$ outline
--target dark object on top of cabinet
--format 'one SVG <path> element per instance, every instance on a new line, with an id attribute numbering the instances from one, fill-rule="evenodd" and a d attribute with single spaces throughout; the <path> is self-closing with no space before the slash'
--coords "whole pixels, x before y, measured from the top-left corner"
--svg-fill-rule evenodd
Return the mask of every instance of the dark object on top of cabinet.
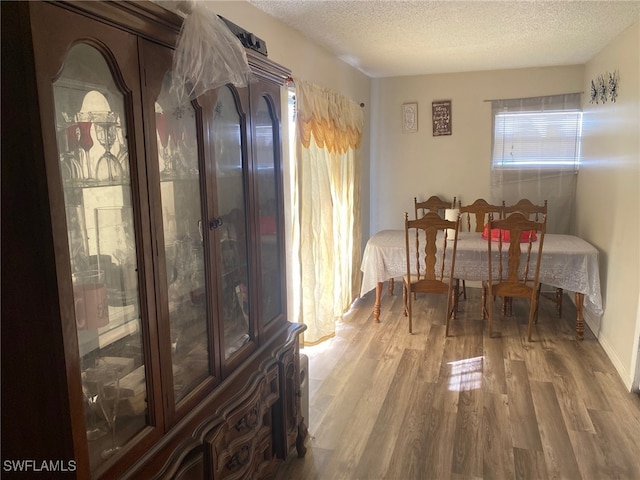
<path id="1" fill-rule="evenodd" d="M 221 16 L 219 16 L 225 23 L 234 35 L 240 40 L 244 47 L 249 48 L 258 52 L 265 56 L 268 56 L 266 42 L 252 33 Z"/>
<path id="2" fill-rule="evenodd" d="M 43 462 L 66 478 L 186 478 L 267 477 L 294 447 L 303 455 L 306 429 L 301 415 L 298 338 L 305 327 L 287 321 L 283 216 L 280 90 L 290 71 L 247 49 L 247 59 L 258 80 L 247 88 L 221 87 L 191 101 L 173 98 L 170 91 L 173 50 L 182 19 L 153 2 L 1 2 L 2 38 L 2 457 L 5 476 L 20 468 L 42 471 Z"/>

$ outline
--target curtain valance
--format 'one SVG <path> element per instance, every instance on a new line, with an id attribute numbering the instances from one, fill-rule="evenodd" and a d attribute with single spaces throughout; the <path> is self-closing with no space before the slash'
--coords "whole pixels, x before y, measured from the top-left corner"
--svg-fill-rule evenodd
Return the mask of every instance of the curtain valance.
<path id="1" fill-rule="evenodd" d="M 361 144 L 364 119 L 361 107 L 351 99 L 340 94 L 299 79 L 294 79 L 296 89 L 297 115 L 297 126 L 300 141 L 305 148 L 309 147 L 312 134 L 319 148 L 325 148 L 330 152 L 336 152 L 343 153 L 349 149 L 358 149 Z"/>

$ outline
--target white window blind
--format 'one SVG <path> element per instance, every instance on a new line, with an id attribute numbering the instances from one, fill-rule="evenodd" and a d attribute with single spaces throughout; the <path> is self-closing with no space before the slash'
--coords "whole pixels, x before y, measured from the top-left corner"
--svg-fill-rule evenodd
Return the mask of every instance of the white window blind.
<path id="1" fill-rule="evenodd" d="M 538 168 L 563 169 L 570 168 L 577 170 L 579 165 L 582 124 L 582 112 L 574 110 L 560 111 L 528 112 L 510 112 L 496 113 L 494 121 L 494 144 L 492 168 Z"/>

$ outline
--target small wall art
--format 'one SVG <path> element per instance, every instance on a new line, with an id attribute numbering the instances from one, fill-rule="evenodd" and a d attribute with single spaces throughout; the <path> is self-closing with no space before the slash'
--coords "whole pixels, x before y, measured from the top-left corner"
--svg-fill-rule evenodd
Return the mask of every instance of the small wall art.
<path id="1" fill-rule="evenodd" d="M 444 100 L 442 101 L 436 101 L 432 102 L 433 137 L 434 136 L 452 135 L 451 100 Z"/>
<path id="2" fill-rule="evenodd" d="M 604 104 L 609 100 L 614 103 L 616 102 L 618 96 L 619 78 L 619 73 L 616 69 L 614 72 L 607 72 L 599 75 L 595 78 L 591 80 L 590 97 L 590 103 L 594 104 Z"/>
<path id="3" fill-rule="evenodd" d="M 418 103 L 406 103 L 402 105 L 402 128 L 403 132 L 410 133 L 417 132 L 418 128 Z"/>

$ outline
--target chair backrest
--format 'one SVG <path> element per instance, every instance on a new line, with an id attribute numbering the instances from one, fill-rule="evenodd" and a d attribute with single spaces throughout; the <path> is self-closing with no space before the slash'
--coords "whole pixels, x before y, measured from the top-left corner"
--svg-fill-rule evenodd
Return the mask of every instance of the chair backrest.
<path id="1" fill-rule="evenodd" d="M 405 229 L 406 269 L 407 275 L 418 280 L 411 282 L 410 291 L 432 293 L 449 293 L 453 282 L 459 225 L 459 218 L 455 221 L 445 220 L 434 212 L 428 212 L 421 218 L 414 220 L 409 220 L 405 211 Z M 411 249 L 410 236 L 416 241 Z M 415 236 L 411 230 L 415 230 Z"/>
<path id="2" fill-rule="evenodd" d="M 432 196 L 425 201 L 419 202 L 417 201 L 417 197 L 414 197 L 415 220 L 421 217 L 426 213 L 431 211 L 439 214 L 446 209 L 450 208 L 454 208 L 456 201 L 455 196 L 452 203 L 444 200 L 437 196 Z M 444 214 L 440 215 L 444 217 Z"/>
<path id="3" fill-rule="evenodd" d="M 539 272 L 546 225 L 546 214 L 540 223 L 529 219 L 523 213 L 517 212 L 497 221 L 490 218 L 488 224 L 489 232 L 487 236 L 488 248 L 489 296 L 520 297 L 531 297 L 537 292 Z M 535 262 L 532 266 L 532 253 L 536 253 Z M 497 235 L 492 235 L 495 229 Z"/>
<path id="4" fill-rule="evenodd" d="M 515 212 L 519 212 L 523 214 L 528 218 L 537 222 L 538 222 L 543 215 L 547 216 L 547 200 L 544 201 L 544 205 L 536 205 L 527 199 L 521 199 L 515 205 L 506 206 L 503 200 L 503 206 L 504 216 L 507 216 Z"/>
<path id="5" fill-rule="evenodd" d="M 494 217 L 502 218 L 503 205 L 492 205 L 483 199 L 476 199 L 472 204 L 466 205 L 461 205 L 459 201 L 459 208 L 462 219 L 461 224 L 464 224 L 466 219 L 466 227 L 468 231 L 482 232 L 490 214 L 494 214 Z"/>

